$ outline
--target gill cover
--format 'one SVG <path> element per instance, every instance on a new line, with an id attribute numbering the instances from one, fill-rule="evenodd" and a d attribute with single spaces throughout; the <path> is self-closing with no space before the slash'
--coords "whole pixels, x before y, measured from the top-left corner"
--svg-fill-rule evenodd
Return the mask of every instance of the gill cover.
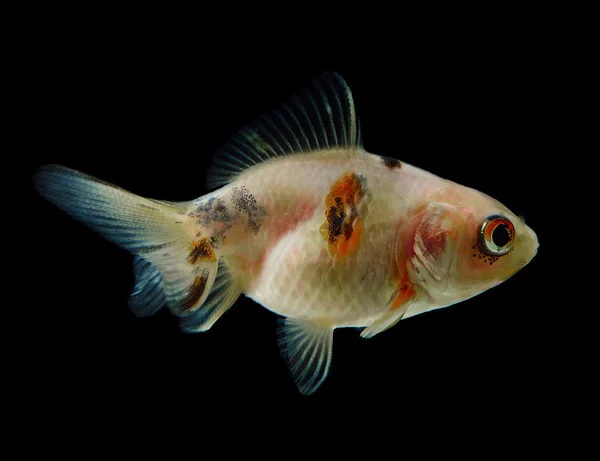
<path id="1" fill-rule="evenodd" d="M 457 235 L 455 207 L 446 203 L 432 202 L 428 206 L 417 227 L 414 239 L 412 263 L 421 286 L 427 286 L 443 284 L 447 281 L 456 256 Z"/>

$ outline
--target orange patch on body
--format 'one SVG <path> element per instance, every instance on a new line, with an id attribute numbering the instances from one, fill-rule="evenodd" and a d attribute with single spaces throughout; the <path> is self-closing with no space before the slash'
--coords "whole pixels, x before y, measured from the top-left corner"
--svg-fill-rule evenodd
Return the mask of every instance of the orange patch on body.
<path id="1" fill-rule="evenodd" d="M 320 228 L 321 235 L 328 243 L 328 249 L 331 256 L 338 255 L 344 257 L 354 252 L 360 244 L 363 231 L 363 217 L 359 215 L 358 208 L 365 196 L 365 192 L 360 178 L 356 173 L 349 172 L 343 174 L 331 187 L 325 201 L 325 214 L 326 220 Z"/>
<path id="2" fill-rule="evenodd" d="M 390 306 L 390 310 L 394 310 L 399 308 L 412 298 L 415 294 L 415 290 L 410 282 L 403 282 L 393 294 L 392 301 Z"/>
<path id="3" fill-rule="evenodd" d="M 396 287 L 391 296 L 389 309 L 392 310 L 398 309 L 415 296 L 416 292 L 412 283 L 406 270 L 401 270 L 395 260 L 392 266 L 392 282 Z"/>
<path id="4" fill-rule="evenodd" d="M 336 241 L 336 245 L 335 252 L 343 256 L 347 256 L 349 254 L 359 246 L 362 233 L 362 221 L 360 218 L 356 218 L 353 223 L 351 229 L 349 238 L 341 238 Z"/>

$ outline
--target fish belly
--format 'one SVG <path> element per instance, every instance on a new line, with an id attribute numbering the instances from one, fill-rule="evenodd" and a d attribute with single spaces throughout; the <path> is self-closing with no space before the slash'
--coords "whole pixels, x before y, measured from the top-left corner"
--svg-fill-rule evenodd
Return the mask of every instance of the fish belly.
<path id="1" fill-rule="evenodd" d="M 260 275 L 247 291 L 247 295 L 271 311 L 286 317 L 324 320 L 330 322 L 337 327 L 348 326 L 367 326 L 386 309 L 388 290 L 382 284 L 385 280 L 384 267 L 376 261 L 371 261 L 366 248 L 345 259 L 336 259 L 331 257 L 326 244 L 319 231 L 320 223 L 318 219 L 314 219 L 309 222 L 304 223 L 280 239 L 265 258 Z"/>

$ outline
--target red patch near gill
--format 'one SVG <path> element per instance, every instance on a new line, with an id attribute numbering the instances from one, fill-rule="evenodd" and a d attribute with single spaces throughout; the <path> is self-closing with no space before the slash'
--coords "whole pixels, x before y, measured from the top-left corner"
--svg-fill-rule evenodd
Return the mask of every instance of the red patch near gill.
<path id="1" fill-rule="evenodd" d="M 419 275 L 418 266 L 413 265 L 413 258 L 418 257 L 423 265 L 427 268 L 435 267 L 436 261 L 444 256 L 450 237 L 455 231 L 452 227 L 445 209 L 441 206 L 430 204 L 421 207 L 413 211 L 399 223 L 397 229 L 398 234 L 395 251 L 395 266 L 392 272 L 393 279 L 396 287 L 393 297 L 392 308 L 397 308 L 415 295 L 415 287 L 409 276 L 409 267 Z"/>
<path id="2" fill-rule="evenodd" d="M 405 269 L 415 254 L 414 249 L 415 236 L 419 225 L 426 211 L 426 207 L 421 207 L 411 212 L 409 216 L 404 216 L 402 220 L 398 224 L 397 229 L 398 239 L 395 250 L 396 265 Z M 403 245 L 398 246 L 398 242 Z"/>
<path id="3" fill-rule="evenodd" d="M 442 227 L 443 222 L 438 220 L 429 220 L 425 222 L 422 221 L 418 228 L 419 234 L 422 244 L 428 255 L 434 259 L 438 258 L 443 252 L 446 246 L 448 230 Z"/>
<path id="4" fill-rule="evenodd" d="M 410 279 L 408 269 L 409 264 L 412 266 L 411 260 L 414 256 L 414 242 L 417 229 L 426 210 L 425 207 L 421 207 L 402 219 L 397 225 L 397 239 L 394 251 L 394 255 L 392 271 L 392 282 L 395 287 L 391 299 L 390 309 L 394 310 L 399 308 L 412 298 L 413 298 L 416 292 L 413 284 Z"/>

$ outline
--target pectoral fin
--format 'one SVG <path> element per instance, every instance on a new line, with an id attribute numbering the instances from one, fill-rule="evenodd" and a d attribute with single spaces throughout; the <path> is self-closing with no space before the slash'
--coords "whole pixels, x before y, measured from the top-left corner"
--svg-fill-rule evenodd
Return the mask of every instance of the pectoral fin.
<path id="1" fill-rule="evenodd" d="M 387 310 L 370 325 L 361 332 L 361 337 L 365 338 L 369 338 L 377 334 L 390 328 L 403 318 L 414 299 L 415 291 L 410 284 L 405 283 L 394 292 L 390 300 L 389 305 Z"/>
<path id="2" fill-rule="evenodd" d="M 388 310 L 383 314 L 379 317 L 370 325 L 361 332 L 361 337 L 366 338 L 370 338 L 377 334 L 382 332 L 390 328 L 400 321 L 406 312 L 410 304 L 411 303 L 407 303 L 400 308 L 395 310 Z"/>
<path id="3" fill-rule="evenodd" d="M 329 371 L 332 355 L 333 326 L 316 321 L 287 318 L 279 322 L 278 333 L 280 351 L 300 392 L 305 395 L 310 395 L 323 383 Z"/>

